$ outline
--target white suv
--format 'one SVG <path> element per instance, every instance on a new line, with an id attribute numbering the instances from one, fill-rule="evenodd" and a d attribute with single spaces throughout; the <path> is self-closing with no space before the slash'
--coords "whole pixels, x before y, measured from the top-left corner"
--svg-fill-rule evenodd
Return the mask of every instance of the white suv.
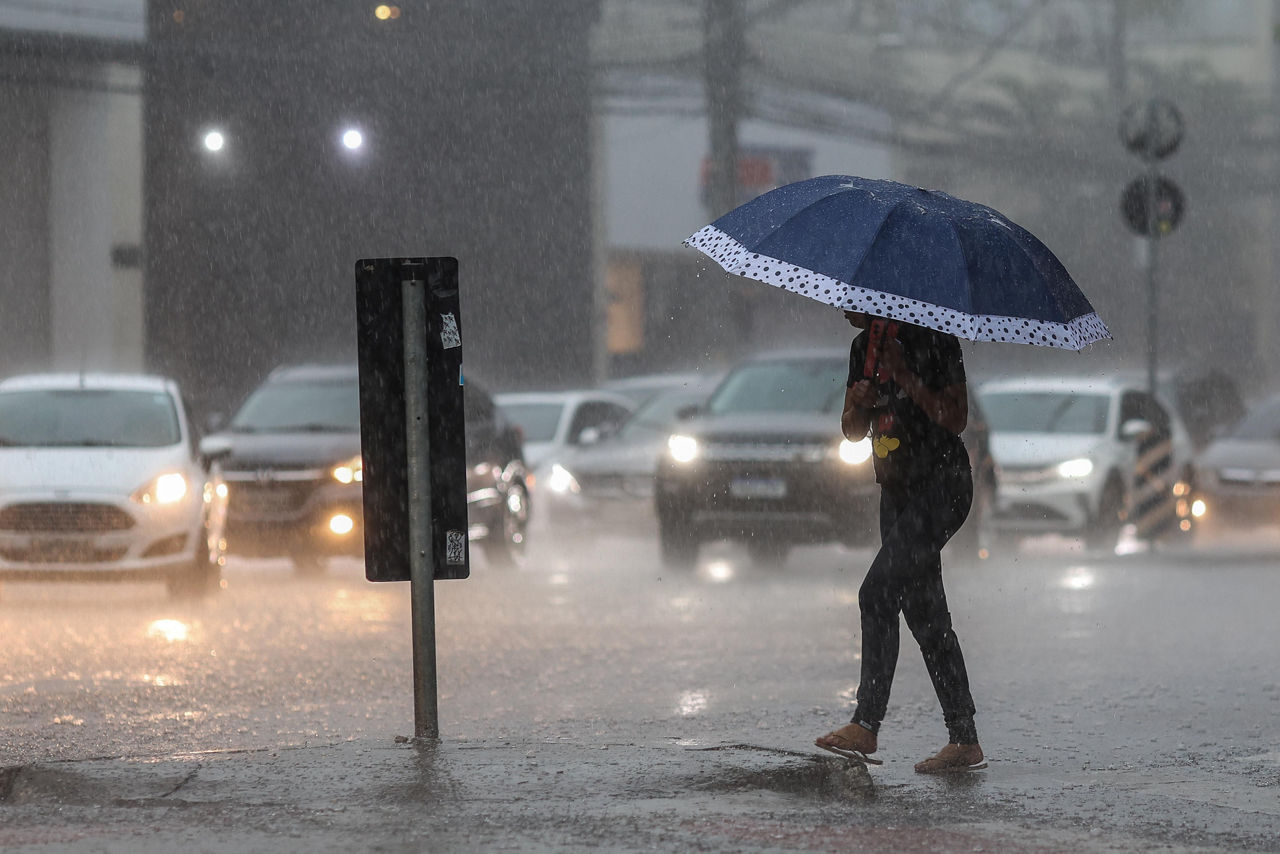
<path id="1" fill-rule="evenodd" d="M 998 534 L 1013 535 L 1058 532 L 1083 535 L 1089 546 L 1113 547 L 1127 516 L 1134 491 L 1140 437 L 1152 429 L 1169 438 L 1172 445 L 1170 501 L 1188 489 L 1194 449 L 1186 430 L 1170 408 L 1148 393 L 1142 381 L 1113 377 L 1070 378 L 1058 377 L 1028 377 L 985 382 L 978 395 L 989 424 L 992 454 L 999 469 L 996 507 L 990 523 Z"/>

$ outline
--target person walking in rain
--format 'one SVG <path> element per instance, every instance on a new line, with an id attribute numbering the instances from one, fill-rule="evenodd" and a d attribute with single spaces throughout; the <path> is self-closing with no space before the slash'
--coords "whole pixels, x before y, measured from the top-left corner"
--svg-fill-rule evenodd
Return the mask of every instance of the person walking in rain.
<path id="1" fill-rule="evenodd" d="M 886 711 L 899 651 L 899 613 L 919 645 L 942 710 L 950 742 L 935 755 L 915 765 L 917 773 L 939 773 L 976 770 L 987 766 L 974 723 L 975 711 L 962 652 L 949 613 L 942 580 L 941 549 L 967 517 L 973 497 L 969 459 L 960 436 L 968 421 L 968 395 L 960 345 L 957 337 L 918 326 L 870 317 L 862 312 L 844 312 L 851 326 L 864 329 L 851 345 L 850 370 L 841 422 L 844 436 L 853 442 L 872 435 L 876 478 L 881 487 L 880 514 L 881 546 L 859 590 L 862 637 L 862 658 L 856 710 L 850 723 L 815 740 L 817 747 L 873 764 L 879 730 Z"/>

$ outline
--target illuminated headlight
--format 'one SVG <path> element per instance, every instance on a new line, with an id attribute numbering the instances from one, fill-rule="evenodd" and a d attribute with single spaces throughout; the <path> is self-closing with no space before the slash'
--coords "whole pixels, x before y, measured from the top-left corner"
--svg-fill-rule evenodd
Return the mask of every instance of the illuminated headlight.
<path id="1" fill-rule="evenodd" d="M 548 487 L 554 492 L 562 494 L 568 492 L 579 493 L 580 487 L 573 475 L 559 464 L 553 464 L 547 480 Z"/>
<path id="2" fill-rule="evenodd" d="M 1063 462 L 1056 467 L 1056 471 L 1060 477 L 1070 479 L 1087 477 L 1093 470 L 1093 461 L 1087 458 L 1078 458 Z"/>
<path id="3" fill-rule="evenodd" d="M 339 536 L 343 536 L 352 532 L 356 526 L 353 518 L 347 514 L 343 513 L 336 513 L 330 519 L 328 525 L 330 531 L 334 534 Z"/>
<path id="4" fill-rule="evenodd" d="M 857 442 L 846 439 L 842 440 L 838 448 L 839 459 L 846 464 L 855 465 L 865 463 L 872 455 L 872 443 L 869 437 L 865 437 Z"/>
<path id="5" fill-rule="evenodd" d="M 682 463 L 690 463 L 698 457 L 700 451 L 698 442 L 694 437 L 678 434 L 668 437 L 668 450 L 673 460 Z"/>
<path id="6" fill-rule="evenodd" d="M 187 496 L 188 488 L 186 479 L 181 473 L 173 472 L 161 475 L 138 490 L 132 495 L 132 499 L 143 504 L 171 505 L 181 501 Z"/>
<path id="7" fill-rule="evenodd" d="M 345 484 L 358 483 L 362 482 L 362 457 L 358 455 L 332 468 L 331 476 L 340 483 Z"/>

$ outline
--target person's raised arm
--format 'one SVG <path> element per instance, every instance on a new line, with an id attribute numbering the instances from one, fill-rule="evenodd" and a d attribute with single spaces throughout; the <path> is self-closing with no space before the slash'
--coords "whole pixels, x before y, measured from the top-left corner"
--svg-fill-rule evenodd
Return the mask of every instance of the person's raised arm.
<path id="1" fill-rule="evenodd" d="M 876 401 L 877 393 L 870 380 L 861 380 L 846 389 L 845 399 L 841 419 L 842 432 L 845 438 L 855 442 L 865 438 L 869 432 L 872 415 L 871 411 Z"/>

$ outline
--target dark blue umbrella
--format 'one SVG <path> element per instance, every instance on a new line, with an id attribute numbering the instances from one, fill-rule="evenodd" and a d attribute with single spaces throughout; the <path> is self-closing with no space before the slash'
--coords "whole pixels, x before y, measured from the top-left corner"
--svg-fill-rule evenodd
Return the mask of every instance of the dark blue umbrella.
<path id="1" fill-rule="evenodd" d="M 1039 239 L 990 207 L 896 182 L 835 175 L 809 179 L 774 189 L 742 205 L 690 236 L 684 243 L 703 252 L 731 273 L 768 283 L 842 309 L 861 311 L 943 331 L 969 340 L 1017 342 L 1076 350 L 1112 336 L 1059 260 Z"/>

